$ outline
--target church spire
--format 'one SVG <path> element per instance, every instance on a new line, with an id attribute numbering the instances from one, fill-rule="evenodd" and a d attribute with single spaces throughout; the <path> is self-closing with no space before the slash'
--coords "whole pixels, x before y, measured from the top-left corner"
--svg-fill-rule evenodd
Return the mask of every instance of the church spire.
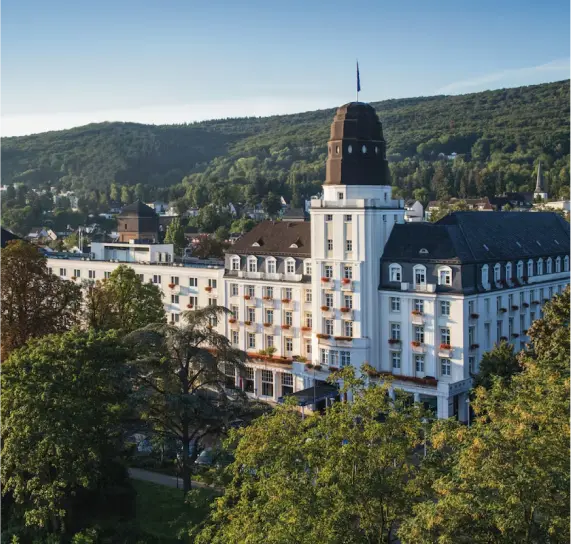
<path id="1" fill-rule="evenodd" d="M 542 169 L 541 165 L 541 161 L 540 161 L 538 166 L 537 179 L 536 184 L 535 193 L 544 193 L 545 191 L 545 186 Z"/>

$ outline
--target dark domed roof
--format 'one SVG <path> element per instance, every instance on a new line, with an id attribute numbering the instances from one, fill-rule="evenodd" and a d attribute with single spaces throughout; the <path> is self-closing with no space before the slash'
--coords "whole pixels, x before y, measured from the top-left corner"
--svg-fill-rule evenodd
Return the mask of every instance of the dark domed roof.
<path id="1" fill-rule="evenodd" d="M 119 216 L 122 217 L 128 216 L 139 217 L 156 217 L 156 214 L 154 210 L 139 200 L 138 200 L 133 203 L 124 207 L 121 212 Z"/>
<path id="2" fill-rule="evenodd" d="M 351 102 L 338 108 L 332 123 L 330 139 L 328 145 L 328 158 L 326 166 L 326 176 L 325 185 L 390 185 L 390 177 L 386 155 L 386 144 L 384 140 L 381 123 L 374 108 L 368 104 L 360 102 Z"/>

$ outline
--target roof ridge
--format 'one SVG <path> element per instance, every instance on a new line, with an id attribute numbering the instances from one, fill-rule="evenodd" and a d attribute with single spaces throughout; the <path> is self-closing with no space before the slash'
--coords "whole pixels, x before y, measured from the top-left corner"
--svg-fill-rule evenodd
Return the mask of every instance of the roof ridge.
<path id="1" fill-rule="evenodd" d="M 456 216 L 454 212 L 453 214 L 451 214 L 454 218 L 456 225 L 461 233 L 468 248 L 472 257 L 472 259 L 477 260 L 471 244 L 463 229 L 460 221 L 458 221 L 458 216 Z M 483 212 L 478 212 L 481 213 Z"/>

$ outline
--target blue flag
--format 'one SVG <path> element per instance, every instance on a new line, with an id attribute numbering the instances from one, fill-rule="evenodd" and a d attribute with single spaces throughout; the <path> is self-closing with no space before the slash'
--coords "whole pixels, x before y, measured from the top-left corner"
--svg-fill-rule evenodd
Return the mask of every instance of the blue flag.
<path id="1" fill-rule="evenodd" d="M 358 60 L 357 63 L 357 92 L 359 92 L 361 91 L 360 78 L 359 69 Z"/>

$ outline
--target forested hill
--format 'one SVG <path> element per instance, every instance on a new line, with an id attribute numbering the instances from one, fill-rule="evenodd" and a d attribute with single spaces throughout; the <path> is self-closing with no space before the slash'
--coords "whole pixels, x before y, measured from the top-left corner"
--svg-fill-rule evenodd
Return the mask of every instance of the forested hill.
<path id="1" fill-rule="evenodd" d="M 329 128 L 335 109 L 272 117 L 228 119 L 189 124 L 158 126 L 116 122 L 89 125 L 69 130 L 2 139 L 2 185 L 23 181 L 28 187 L 58 184 L 62 189 L 71 189 L 88 198 L 101 200 L 101 193 L 108 193 L 111 185 L 135 187 L 148 198 L 163 196 L 192 198 L 192 185 L 235 185 L 242 194 L 232 194 L 233 198 L 262 197 L 270 191 L 300 200 L 314 192 L 323 179 Z M 383 124 L 394 185 L 404 197 L 412 196 L 415 190 L 424 189 L 430 197 L 463 196 L 493 193 L 503 189 L 530 189 L 537 163 L 541 159 L 552 194 L 568 183 L 569 167 L 569 80 L 555 83 L 454 96 L 439 96 L 390 100 L 373 103 Z M 463 155 L 454 162 L 439 160 L 439 153 Z M 160 188 L 171 187 L 169 196 Z"/>

